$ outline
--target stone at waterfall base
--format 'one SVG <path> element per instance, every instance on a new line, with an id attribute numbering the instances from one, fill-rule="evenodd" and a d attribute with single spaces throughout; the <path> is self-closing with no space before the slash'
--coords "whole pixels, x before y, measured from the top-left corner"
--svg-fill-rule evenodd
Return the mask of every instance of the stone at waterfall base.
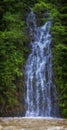
<path id="1" fill-rule="evenodd" d="M 20 118 L 17 117 L 13 118 L 0 118 L 0 130 L 67 130 L 67 119 L 59 119 L 55 118 L 57 119 L 53 118 L 54 119 L 50 118 L 52 119 L 48 118 Z"/>

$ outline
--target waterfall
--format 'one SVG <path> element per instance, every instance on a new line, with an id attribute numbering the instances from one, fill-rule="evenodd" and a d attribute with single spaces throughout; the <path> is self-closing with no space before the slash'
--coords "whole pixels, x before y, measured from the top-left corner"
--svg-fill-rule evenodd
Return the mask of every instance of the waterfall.
<path id="1" fill-rule="evenodd" d="M 50 20 L 45 23 L 42 27 L 38 27 L 36 23 L 36 18 L 35 14 L 31 11 L 28 16 L 27 19 L 27 25 L 29 29 L 31 40 L 30 44 L 31 46 L 31 52 L 26 62 L 25 67 L 25 87 L 26 91 L 25 98 L 26 108 L 26 112 L 25 116 L 30 117 L 42 116 L 49 117 L 57 117 L 58 115 L 57 97 L 57 93 L 56 88 L 53 77 L 52 64 L 51 44 L 51 36 L 50 32 L 51 22 Z"/>

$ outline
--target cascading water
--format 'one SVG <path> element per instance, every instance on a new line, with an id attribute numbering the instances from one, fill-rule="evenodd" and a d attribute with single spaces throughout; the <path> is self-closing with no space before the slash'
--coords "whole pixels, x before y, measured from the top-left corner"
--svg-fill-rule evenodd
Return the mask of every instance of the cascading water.
<path id="1" fill-rule="evenodd" d="M 25 116 L 30 117 L 42 116 L 49 117 L 57 117 L 58 115 L 57 98 L 56 86 L 55 86 L 53 78 L 52 65 L 52 60 L 51 62 L 52 57 L 51 52 L 51 35 L 50 33 L 51 21 L 47 21 L 42 27 L 37 27 L 36 23 L 36 19 L 35 14 L 31 11 L 27 18 L 27 25 L 30 31 L 31 39 L 31 54 L 29 56 L 25 66 L 25 77 L 26 95 L 25 99 L 26 107 L 26 112 Z"/>

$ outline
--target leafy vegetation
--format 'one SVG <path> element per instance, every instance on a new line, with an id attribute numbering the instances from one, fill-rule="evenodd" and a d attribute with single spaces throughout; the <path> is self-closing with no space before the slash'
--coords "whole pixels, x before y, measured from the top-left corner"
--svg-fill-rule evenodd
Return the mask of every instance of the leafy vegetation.
<path id="1" fill-rule="evenodd" d="M 58 21 L 55 22 L 53 28 L 52 27 L 53 33 L 52 31 L 53 35 L 54 39 L 53 38 L 55 45 L 53 49 L 54 60 L 53 58 L 54 62 L 54 66 L 55 80 L 57 86 L 58 92 L 59 96 L 58 94 L 58 98 L 59 104 L 61 111 L 63 117 L 67 117 L 67 66 L 66 68 L 67 64 L 67 59 L 66 61 L 67 53 L 67 48 L 66 44 L 67 40 L 66 35 L 67 35 L 66 28 L 66 17 L 67 19 L 66 11 L 67 5 L 66 7 L 65 1 L 62 0 L 61 4 L 58 8 L 57 6 L 57 10 L 59 11 Z"/>
<path id="2" fill-rule="evenodd" d="M 20 85 L 16 83 L 18 82 L 16 81 L 20 82 L 20 79 L 23 78 L 23 72 L 21 71 L 23 64 L 24 66 L 25 58 L 27 57 L 29 49 L 28 50 L 29 46 L 28 44 L 29 40 L 28 35 L 26 31 L 26 22 L 25 22 L 27 14 L 31 7 L 36 14 L 37 18 L 37 22 L 39 26 L 43 24 L 46 20 L 51 19 L 52 21 L 51 34 L 52 32 L 52 44 L 53 62 L 53 66 L 55 78 L 55 80 L 58 92 L 58 103 L 61 111 L 61 115 L 64 117 L 67 117 L 67 73 L 67 59 L 66 61 L 67 53 L 67 48 L 66 44 L 67 40 L 66 34 L 67 35 L 66 29 L 67 20 L 66 22 L 67 16 L 66 12 L 67 8 L 66 1 L 64 0 L 4 0 L 0 1 L 0 45 L 0 56 L 1 60 L 0 65 L 0 114 L 3 113 L 4 109 L 6 109 L 7 110 L 12 108 L 18 104 L 17 95 L 18 88 L 20 88 Z"/>
<path id="3" fill-rule="evenodd" d="M 23 14 L 22 16 L 23 9 L 24 5 L 23 4 L 24 3 L 20 1 L 20 2 L 13 0 L 2 0 L 4 1 L 0 1 L 1 6 L 0 7 L 1 20 L 0 25 L 0 51 L 1 49 L 0 54 L 1 59 L 0 66 L 0 114 L 5 108 L 7 109 L 12 107 L 18 103 L 18 101 L 16 95 L 17 86 L 16 85 L 16 80 L 18 80 L 22 75 L 21 68 L 24 63 L 25 59 L 24 58 L 24 51 L 25 53 L 24 46 L 24 42 L 25 44 L 27 37 L 26 39 L 25 32 L 25 23 L 23 19 Z M 22 6 L 20 5 L 23 5 L 23 8 Z"/>

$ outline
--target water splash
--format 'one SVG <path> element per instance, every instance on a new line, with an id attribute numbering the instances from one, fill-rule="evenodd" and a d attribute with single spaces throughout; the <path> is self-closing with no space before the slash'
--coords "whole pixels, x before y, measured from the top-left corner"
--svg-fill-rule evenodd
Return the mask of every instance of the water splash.
<path id="1" fill-rule="evenodd" d="M 25 82 L 26 88 L 26 95 L 25 99 L 26 105 L 26 112 L 25 116 L 30 117 L 42 116 L 49 117 L 57 117 L 58 115 L 57 98 L 56 86 L 55 86 L 53 78 L 52 63 L 51 58 L 52 60 L 51 47 L 51 35 L 50 33 L 51 21 L 47 21 L 42 27 L 37 27 L 36 22 L 36 18 L 35 14 L 31 11 L 27 18 L 27 25 L 29 29 L 31 38 L 31 54 L 29 56 L 25 66 L 25 72 L 26 84 Z"/>

